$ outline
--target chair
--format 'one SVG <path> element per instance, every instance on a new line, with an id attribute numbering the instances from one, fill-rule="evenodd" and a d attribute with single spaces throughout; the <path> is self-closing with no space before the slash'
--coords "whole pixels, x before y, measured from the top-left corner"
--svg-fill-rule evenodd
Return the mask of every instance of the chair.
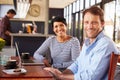
<path id="1" fill-rule="evenodd" d="M 114 54 L 114 52 L 112 52 L 110 59 L 110 64 L 108 76 L 108 80 L 114 80 L 114 76 L 117 64 L 119 54 L 118 56 L 118 54 Z"/>

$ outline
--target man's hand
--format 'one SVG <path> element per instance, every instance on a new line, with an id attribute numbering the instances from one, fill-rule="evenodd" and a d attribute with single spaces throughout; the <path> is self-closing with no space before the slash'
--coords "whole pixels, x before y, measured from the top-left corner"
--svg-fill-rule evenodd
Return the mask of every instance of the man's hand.
<path id="1" fill-rule="evenodd" d="M 54 77 L 58 80 L 74 80 L 74 75 L 71 70 L 67 69 L 66 69 L 64 73 L 60 72 L 58 69 L 52 68 L 48 67 L 50 68 L 44 68 L 44 70 L 46 70 L 52 73 Z"/>
<path id="2" fill-rule="evenodd" d="M 5 34 L 10 36 L 10 33 L 12 32 L 8 31 L 5 31 Z"/>
<path id="3" fill-rule="evenodd" d="M 59 80 L 61 80 L 60 77 L 62 74 L 62 72 L 57 69 L 50 67 L 45 68 L 43 69 L 46 70 L 52 73 L 53 76 Z"/>

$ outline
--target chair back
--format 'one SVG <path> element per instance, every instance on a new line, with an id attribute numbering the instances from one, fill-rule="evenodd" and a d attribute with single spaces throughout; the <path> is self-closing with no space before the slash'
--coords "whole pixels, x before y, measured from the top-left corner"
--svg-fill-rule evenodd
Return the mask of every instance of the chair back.
<path id="1" fill-rule="evenodd" d="M 109 71 L 108 76 L 108 80 L 114 80 L 114 76 L 117 64 L 119 54 L 118 56 L 118 54 L 114 54 L 114 52 L 112 52 L 110 59 Z"/>

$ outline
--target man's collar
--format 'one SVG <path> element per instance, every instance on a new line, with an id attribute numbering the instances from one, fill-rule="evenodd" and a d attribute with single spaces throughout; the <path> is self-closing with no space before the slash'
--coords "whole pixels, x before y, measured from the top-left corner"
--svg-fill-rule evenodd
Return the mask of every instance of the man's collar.
<path id="1" fill-rule="evenodd" d="M 97 36 L 93 42 L 91 44 L 92 44 L 102 37 L 103 35 L 104 37 L 104 32 L 102 30 Z M 90 40 L 88 37 L 85 41 L 86 46 L 87 45 L 90 45 Z"/>

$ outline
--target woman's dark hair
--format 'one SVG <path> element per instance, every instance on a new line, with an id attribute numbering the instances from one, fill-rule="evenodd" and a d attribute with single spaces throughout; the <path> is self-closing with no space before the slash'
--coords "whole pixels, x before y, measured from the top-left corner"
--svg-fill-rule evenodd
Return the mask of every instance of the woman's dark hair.
<path id="1" fill-rule="evenodd" d="M 15 14 L 16 16 L 16 11 L 12 9 L 9 9 L 7 13 L 7 14 L 12 13 L 10 14 Z"/>
<path id="2" fill-rule="evenodd" d="M 61 22 L 65 24 L 67 27 L 66 19 L 62 17 L 58 16 L 54 18 L 53 18 L 51 22 L 52 28 L 54 23 L 55 22 Z"/>
<path id="3" fill-rule="evenodd" d="M 89 12 L 94 15 L 98 15 L 100 18 L 101 22 L 104 22 L 104 14 L 102 9 L 96 6 L 93 6 L 89 8 L 84 11 L 83 12 L 83 20 L 85 15 L 88 11 Z"/>

